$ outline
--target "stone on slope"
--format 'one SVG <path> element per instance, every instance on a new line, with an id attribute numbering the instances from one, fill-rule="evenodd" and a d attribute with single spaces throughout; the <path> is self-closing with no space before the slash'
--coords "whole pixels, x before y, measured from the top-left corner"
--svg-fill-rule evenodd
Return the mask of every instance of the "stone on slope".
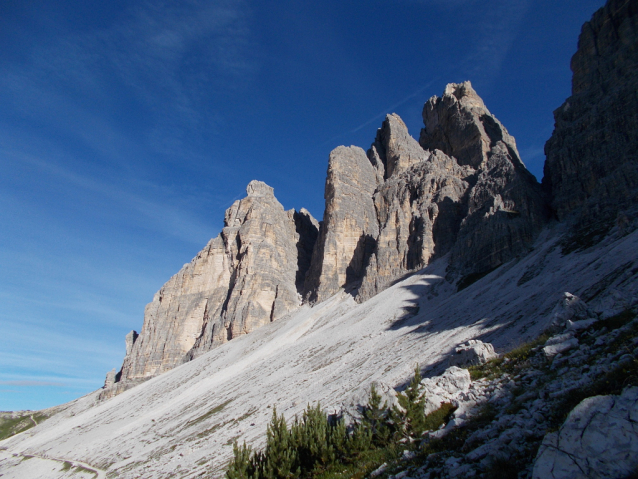
<path id="1" fill-rule="evenodd" d="M 455 158 L 459 164 L 472 167 L 477 171 L 469 181 L 471 186 L 467 194 L 467 207 L 450 260 L 453 267 L 462 274 L 485 273 L 527 251 L 546 222 L 548 212 L 541 186 L 525 167 L 519 156 L 514 139 L 505 128 L 488 110 L 469 82 L 458 84 L 448 84 L 442 98 L 432 97 L 425 105 L 423 111 L 424 128 L 421 132 L 420 143 L 424 149 L 438 149 Z"/>
<path id="2" fill-rule="evenodd" d="M 624 390 L 620 396 L 596 396 L 585 399 L 572 411 L 558 432 L 546 434 L 534 463 L 533 479 L 611 479 L 628 477 L 638 469 L 638 387 L 632 387 Z"/>
<path id="3" fill-rule="evenodd" d="M 485 343 L 479 340 L 470 340 L 455 348 L 455 352 L 449 359 L 449 366 L 464 366 L 484 364 L 491 359 L 497 358 L 498 354 L 494 350 L 493 344 Z"/>
<path id="4" fill-rule="evenodd" d="M 573 233 L 575 246 L 586 246 L 602 236 L 617 222 L 619 227 L 632 222 L 626 217 L 637 216 L 623 212 L 637 203 L 638 195 L 638 95 L 638 0 L 609 0 L 582 28 L 578 43 L 578 49 L 571 62 L 572 74 L 572 96 L 554 112 L 555 128 L 552 136 L 545 145 L 547 160 L 544 167 L 543 185 L 552 197 L 552 207 L 559 220 L 569 220 L 575 224 Z"/>
<path id="5" fill-rule="evenodd" d="M 569 322 L 573 322 L 587 320 L 598 320 L 597 314 L 588 306 L 586 302 L 579 298 L 579 297 L 568 292 L 564 292 L 561 298 L 557 303 L 550 315 L 550 322 L 547 328 L 547 332 L 557 332 L 569 325 Z"/>
<path id="6" fill-rule="evenodd" d="M 438 409 L 444 402 L 455 402 L 460 394 L 467 392 L 471 384 L 471 380 L 469 371 L 455 366 L 451 366 L 440 376 L 423 379 L 420 384 L 421 395 L 425 398 L 425 414 L 428 414 Z"/>
<path id="7" fill-rule="evenodd" d="M 127 353 L 118 379 L 124 384 L 116 385 L 120 393 L 126 383 L 133 384 L 166 371 L 220 344 L 279 318 L 300 307 L 300 293 L 310 261 L 310 256 L 317 234 L 317 223 L 307 211 L 286 211 L 274 196 L 272 188 L 262 182 L 252 181 L 247 188 L 247 197 L 234 203 L 225 213 L 225 226 L 219 236 L 211 240 L 201 252 L 165 284 L 146 308 L 144 324 L 139 336 L 133 330 L 126 338 Z"/>
<path id="8" fill-rule="evenodd" d="M 323 301 L 331 296 L 343 287 L 357 285 L 363 273 L 366 260 L 370 255 L 378 234 L 378 225 L 372 197 L 377 185 L 377 177 L 375 169 L 361 148 L 340 146 L 330 153 L 325 189 L 325 208 L 322 226 L 316 243 L 311 266 L 305 283 L 306 299 L 311 303 Z"/>

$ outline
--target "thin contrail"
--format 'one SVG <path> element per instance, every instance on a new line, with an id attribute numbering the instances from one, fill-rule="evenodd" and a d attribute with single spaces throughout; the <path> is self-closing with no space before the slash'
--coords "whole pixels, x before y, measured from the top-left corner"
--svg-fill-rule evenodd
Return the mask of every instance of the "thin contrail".
<path id="1" fill-rule="evenodd" d="M 344 136 L 344 135 L 349 134 L 355 133 L 363 128 L 376 121 L 388 113 L 400 106 L 404 104 L 411 99 L 420 94 L 429 87 L 437 81 L 438 81 L 438 77 L 432 80 L 422 87 L 416 91 L 407 96 L 400 101 L 384 109 L 384 111 L 372 117 L 360 125 L 353 129 L 344 133 L 342 133 L 322 143 L 321 145 L 324 145 Z"/>
<path id="2" fill-rule="evenodd" d="M 425 90 L 431 86 L 437 79 L 433 79 L 424 86 L 418 90 L 404 98 L 404 99 L 394 104 L 387 108 L 382 112 L 376 115 L 354 129 L 349 132 L 354 133 L 377 120 L 398 107 L 404 104 L 409 100 L 420 94 Z"/>

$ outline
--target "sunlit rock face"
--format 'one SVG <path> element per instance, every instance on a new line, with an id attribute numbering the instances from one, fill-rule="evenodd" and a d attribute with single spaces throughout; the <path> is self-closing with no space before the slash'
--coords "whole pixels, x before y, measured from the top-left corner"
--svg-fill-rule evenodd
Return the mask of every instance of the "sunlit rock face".
<path id="1" fill-rule="evenodd" d="M 359 281 L 364 270 L 365 257 L 368 257 L 378 235 L 378 223 L 373 201 L 373 195 L 377 185 L 377 175 L 375 169 L 361 148 L 340 146 L 331 152 L 329 162 L 325 187 L 325 209 L 322 226 L 312 259 L 312 264 L 306 280 L 306 299 L 311 302 L 323 301 L 337 292 L 341 288 Z"/>
<path id="2" fill-rule="evenodd" d="M 146 307 L 143 327 L 139 337 L 127 337 L 127 353 L 118 380 L 123 383 L 137 381 L 152 377 L 233 338 L 277 319 L 298 308 L 301 303 L 301 290 L 310 262 L 310 257 L 318 232 L 318 224 L 307 211 L 286 211 L 274 196 L 272 188 L 262 182 L 254 181 L 247 186 L 247 197 L 234 203 L 225 213 L 225 226 L 220 235 L 210 241 L 202 251 L 165 284 Z"/>
<path id="3" fill-rule="evenodd" d="M 636 204 L 638 197 L 638 95 L 638 3 L 634 1 L 611 0 L 593 15 L 592 20 L 584 24 L 579 38 L 578 49 L 571 62 L 573 74 L 571 97 L 554 112 L 555 128 L 552 136 L 545 146 L 547 158 L 544 169 L 543 185 L 552 197 L 552 207 L 559 220 L 571 220 L 580 234 L 605 233 L 617 222 L 624 223 L 626 215 L 633 216 L 627 209 Z"/>

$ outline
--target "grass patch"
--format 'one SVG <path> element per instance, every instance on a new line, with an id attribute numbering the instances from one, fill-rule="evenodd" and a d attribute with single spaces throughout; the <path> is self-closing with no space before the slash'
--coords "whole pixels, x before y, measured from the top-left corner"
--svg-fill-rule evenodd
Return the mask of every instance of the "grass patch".
<path id="1" fill-rule="evenodd" d="M 600 395 L 619 395 L 626 386 L 638 386 L 638 359 L 634 356 L 632 360 L 619 364 L 586 387 L 571 391 L 563 400 L 559 402 L 552 412 L 550 420 L 552 430 L 558 430 L 574 407 L 587 398 Z M 595 364 L 601 357 L 611 353 L 617 353 L 623 350 L 632 355 L 634 346 L 632 340 L 638 336 L 638 324 L 633 324 L 628 330 L 611 341 L 596 355 L 589 358 L 589 364 Z M 599 330 L 603 328 L 617 329 L 628 324 L 636 317 L 636 313 L 629 311 L 625 311 L 619 314 L 596 323 L 595 328 Z"/>
<path id="2" fill-rule="evenodd" d="M 186 424 L 185 428 L 188 428 L 208 419 L 214 415 L 222 411 L 228 404 L 232 402 L 232 399 L 231 399 L 215 407 L 204 414 L 195 419 L 190 421 Z"/>
<path id="3" fill-rule="evenodd" d="M 404 448 L 400 450 L 393 446 L 370 450 L 360 454 L 354 461 L 347 463 L 342 463 L 334 464 L 324 469 L 316 469 L 312 474 L 312 479 L 342 479 L 346 478 L 353 479 L 363 479 L 370 476 L 368 475 L 385 463 L 390 465 L 398 460 L 401 452 Z M 379 477 L 387 477 L 386 472 Z M 391 465 L 387 471 L 391 471 Z"/>
<path id="4" fill-rule="evenodd" d="M 16 417 L 0 417 L 0 440 L 2 440 L 27 430 L 35 426 L 30 418 L 30 414 L 27 414 Z"/>
<path id="5" fill-rule="evenodd" d="M 246 419 L 254 414 L 257 410 L 258 409 L 254 408 L 245 413 L 241 416 L 236 419 L 235 418 L 235 422 L 240 422 Z"/>
<path id="6" fill-rule="evenodd" d="M 438 409 L 432 412 L 425 417 L 424 429 L 433 431 L 439 429 L 442 425 L 447 424 L 451 418 L 454 412 L 457 408 L 450 403 L 443 403 Z"/>
<path id="7" fill-rule="evenodd" d="M 5 413 L 0 414 L 0 440 L 2 440 L 20 433 L 32 428 L 37 424 L 39 424 L 49 418 L 50 416 L 41 412 L 26 412 L 18 416 L 13 417 L 9 414 Z"/>
<path id="8" fill-rule="evenodd" d="M 76 465 L 74 469 L 73 474 L 81 473 L 85 473 L 94 474 L 97 478 L 98 474 L 95 470 L 89 469 L 83 466 L 79 465 Z"/>
<path id="9" fill-rule="evenodd" d="M 483 364 L 469 367 L 470 377 L 474 381 L 484 378 L 491 380 L 499 377 L 506 373 L 513 374 L 521 370 L 530 366 L 529 361 L 532 355 L 535 353 L 536 349 L 545 343 L 550 335 L 543 334 L 534 340 L 523 344 L 503 355 L 502 357 L 493 359 Z"/>

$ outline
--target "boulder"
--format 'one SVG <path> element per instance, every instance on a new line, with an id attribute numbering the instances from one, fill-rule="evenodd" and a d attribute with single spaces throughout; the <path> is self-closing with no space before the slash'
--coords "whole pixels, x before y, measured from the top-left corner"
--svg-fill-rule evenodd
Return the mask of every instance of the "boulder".
<path id="1" fill-rule="evenodd" d="M 420 384 L 421 393 L 425 400 L 425 413 L 428 414 L 439 408 L 443 403 L 455 401 L 460 394 L 468 391 L 471 384 L 471 378 L 468 370 L 452 366 L 445 371 L 442 375 L 430 378 L 423 379 Z"/>
<path id="2" fill-rule="evenodd" d="M 495 351 L 491 343 L 484 343 L 479 340 L 470 340 L 455 348 L 455 352 L 449 359 L 449 366 L 466 366 L 483 364 L 491 359 L 499 357 Z"/>
<path id="3" fill-rule="evenodd" d="M 568 321 L 572 322 L 588 320 L 597 320 L 598 317 L 594 310 L 589 307 L 586 302 L 580 299 L 579 297 L 565 291 L 561 298 L 557 303 L 550 315 L 550 320 L 546 330 L 550 332 L 556 332 L 561 330 L 569 325 Z"/>
<path id="4" fill-rule="evenodd" d="M 620 396 L 596 396 L 585 399 L 571 412 L 558 432 L 547 434 L 543 440 L 534 463 L 533 479 L 612 479 L 628 477 L 638 469 L 638 387 L 626 388 Z"/>
<path id="5" fill-rule="evenodd" d="M 557 355 L 577 347 L 579 343 L 577 337 L 576 339 L 571 332 L 565 334 L 557 335 L 552 337 L 547 340 L 543 348 L 543 352 L 548 360 Z"/>

